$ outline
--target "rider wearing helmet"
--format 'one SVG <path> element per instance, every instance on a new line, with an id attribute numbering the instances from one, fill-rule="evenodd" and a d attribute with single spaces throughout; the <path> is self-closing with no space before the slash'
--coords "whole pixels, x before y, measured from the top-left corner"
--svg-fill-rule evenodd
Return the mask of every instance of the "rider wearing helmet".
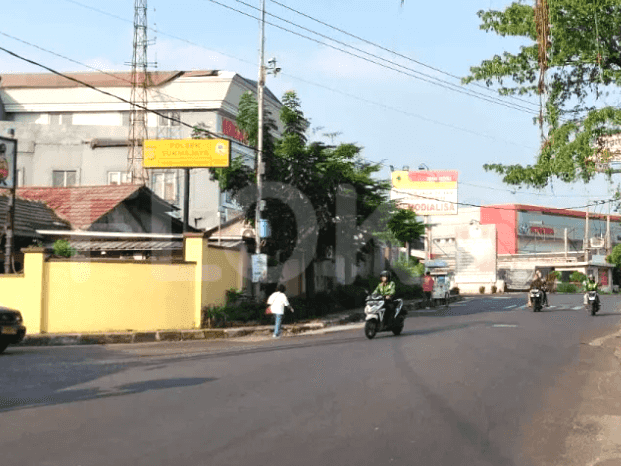
<path id="1" fill-rule="evenodd" d="M 380 274 L 380 282 L 374 290 L 373 294 L 378 294 L 384 297 L 385 301 L 385 305 L 386 309 L 384 321 L 387 323 L 392 319 L 394 312 L 394 302 L 393 300 L 396 290 L 395 282 L 391 281 L 390 273 L 387 271 L 382 271 Z"/>
<path id="2" fill-rule="evenodd" d="M 593 274 L 589 274 L 588 278 L 583 282 L 584 292 L 585 290 L 584 301 L 585 306 L 588 302 L 588 292 L 591 291 L 598 291 L 598 283 L 597 283 Z M 598 304 L 599 304 L 599 296 L 597 295 L 596 299 Z"/>
<path id="3" fill-rule="evenodd" d="M 531 283 L 529 290 L 535 289 L 539 289 L 543 294 L 542 306 L 549 306 L 547 296 L 546 289 L 547 287 L 545 282 L 542 277 L 541 271 L 537 270 L 535 275 L 535 279 Z M 528 305 L 531 305 L 530 298 L 530 292 L 527 300 L 529 301 Z"/>

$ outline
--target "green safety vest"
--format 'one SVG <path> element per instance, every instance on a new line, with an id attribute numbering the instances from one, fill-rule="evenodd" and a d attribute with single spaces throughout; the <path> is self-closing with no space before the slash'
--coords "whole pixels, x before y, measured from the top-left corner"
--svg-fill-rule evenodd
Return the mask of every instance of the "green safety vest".
<path id="1" fill-rule="evenodd" d="M 391 281 L 386 283 L 387 284 L 379 283 L 374 292 L 375 293 L 380 294 L 383 296 L 394 295 L 395 293 L 395 283 Z"/>

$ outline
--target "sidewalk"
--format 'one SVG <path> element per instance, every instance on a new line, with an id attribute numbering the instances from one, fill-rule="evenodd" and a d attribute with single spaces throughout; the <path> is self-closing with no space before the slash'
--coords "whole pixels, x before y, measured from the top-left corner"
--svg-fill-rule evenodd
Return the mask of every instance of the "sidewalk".
<path id="1" fill-rule="evenodd" d="M 270 336 L 273 332 L 273 325 L 265 326 L 231 327 L 232 328 L 211 329 L 164 330 L 143 332 L 76 333 L 68 334 L 40 334 L 26 335 L 25 339 L 19 344 L 13 346 L 60 346 L 147 343 L 178 341 L 226 339 L 253 336 Z M 314 333 L 332 327 L 339 327 L 339 330 L 345 330 L 354 324 L 364 321 L 364 307 L 328 315 L 319 319 L 285 325 L 283 327 L 283 336 L 290 336 L 310 332 Z M 422 308 L 423 300 L 406 300 L 403 306 L 409 311 L 414 311 Z M 462 296 L 451 296 L 451 302 L 462 300 Z"/>

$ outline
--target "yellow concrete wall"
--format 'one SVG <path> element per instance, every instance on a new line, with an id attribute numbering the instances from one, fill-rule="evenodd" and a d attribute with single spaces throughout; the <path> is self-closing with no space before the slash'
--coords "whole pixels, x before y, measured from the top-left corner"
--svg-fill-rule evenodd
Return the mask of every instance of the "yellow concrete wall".
<path id="1" fill-rule="evenodd" d="M 213 246 L 209 247 L 207 239 L 198 234 L 190 234 L 185 237 L 184 254 L 185 260 L 195 262 L 201 265 L 196 268 L 195 277 L 196 283 L 200 285 L 195 290 L 195 320 L 200 321 L 202 308 L 208 306 L 218 306 L 226 303 L 226 291 L 233 288 L 238 290 L 244 288 L 244 272 L 248 259 L 243 251 L 224 249 Z"/>
<path id="2" fill-rule="evenodd" d="M 43 251 L 25 254 L 24 274 L 4 275 L 0 275 L 0 304 L 7 307 L 20 311 L 22 315 L 28 334 L 37 333 L 41 332 L 42 318 L 42 288 L 44 269 L 44 257 Z"/>
<path id="3" fill-rule="evenodd" d="M 47 311 L 47 333 L 123 331 L 132 330 L 144 331 L 167 329 L 180 329 L 198 327 L 201 323 L 195 321 L 195 264 L 126 263 L 102 262 L 53 261 L 46 263 L 48 280 L 45 296 Z"/>
<path id="4" fill-rule="evenodd" d="M 214 247 L 206 247 L 204 252 L 203 261 L 202 288 L 202 306 L 209 306 L 226 304 L 226 291 L 232 288 L 238 290 L 242 288 L 243 284 L 243 279 L 241 271 L 243 266 L 243 262 L 241 252 L 234 250 L 222 249 Z"/>

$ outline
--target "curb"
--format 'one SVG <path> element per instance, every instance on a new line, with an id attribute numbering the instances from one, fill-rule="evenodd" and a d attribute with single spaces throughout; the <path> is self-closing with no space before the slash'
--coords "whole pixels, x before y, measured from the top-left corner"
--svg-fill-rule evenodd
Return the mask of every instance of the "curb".
<path id="1" fill-rule="evenodd" d="M 43 334 L 27 335 L 21 343 L 12 346 L 17 347 L 62 346 L 75 346 L 146 343 L 203 340 L 218 340 L 244 337 L 253 335 L 260 336 L 269 336 L 273 331 L 273 326 L 259 326 L 255 327 L 242 327 L 218 329 L 182 330 L 165 330 L 145 332 L 122 332 L 87 334 L 82 333 L 70 334 Z M 283 335 L 297 335 L 336 326 L 343 326 L 364 321 L 364 313 L 360 310 L 355 310 L 348 315 L 325 320 L 321 322 L 313 322 L 302 324 L 283 325 Z M 404 303 L 410 310 L 422 308 L 423 300 L 418 300 Z M 452 296 L 451 302 L 463 300 L 462 296 Z"/>

